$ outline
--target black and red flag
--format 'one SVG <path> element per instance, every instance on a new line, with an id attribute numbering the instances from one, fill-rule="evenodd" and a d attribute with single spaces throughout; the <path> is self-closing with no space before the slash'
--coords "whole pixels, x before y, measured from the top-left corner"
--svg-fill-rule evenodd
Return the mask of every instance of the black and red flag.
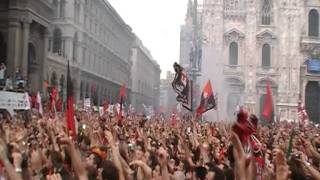
<path id="1" fill-rule="evenodd" d="M 192 81 L 188 79 L 187 74 L 187 73 L 184 68 L 179 65 L 178 63 L 174 63 L 174 69 L 176 73 L 174 79 L 172 83 L 172 86 L 174 90 L 178 95 L 176 99 L 177 99 L 177 101 L 182 103 L 182 106 L 189 110 L 190 111 L 192 111 Z"/>
<path id="2" fill-rule="evenodd" d="M 68 60 L 67 69 L 67 107 L 66 114 L 67 126 L 68 130 L 73 134 L 69 134 L 75 139 L 76 137 L 76 131 L 74 118 L 73 97 L 73 87 L 72 80 L 70 75 L 70 71 L 69 62 Z"/>
<path id="3" fill-rule="evenodd" d="M 210 80 L 206 83 L 206 84 L 201 95 L 201 99 L 199 107 L 198 107 L 196 112 L 197 114 L 197 116 L 199 116 L 207 111 L 217 107 L 216 104 L 216 100 L 214 95 L 213 92 Z"/>

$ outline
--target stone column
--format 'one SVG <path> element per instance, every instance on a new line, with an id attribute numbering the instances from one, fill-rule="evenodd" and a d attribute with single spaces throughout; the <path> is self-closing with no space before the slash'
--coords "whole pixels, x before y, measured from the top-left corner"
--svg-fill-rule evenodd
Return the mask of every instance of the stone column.
<path id="1" fill-rule="evenodd" d="M 29 39 L 30 29 L 31 19 L 23 19 L 23 33 L 22 50 L 22 57 L 20 63 L 22 75 L 25 78 L 29 77 L 28 76 L 28 51 Z"/>
<path id="2" fill-rule="evenodd" d="M 48 62 L 47 64 L 48 58 L 48 54 L 49 38 L 49 32 L 47 28 L 44 32 L 44 43 L 43 56 L 43 60 L 41 64 L 43 65 L 41 67 L 42 71 L 42 75 L 40 79 L 40 90 L 41 88 L 44 92 L 45 90 L 43 84 L 44 80 L 48 80 L 49 82 L 49 79 L 46 79 L 46 73 L 49 71 L 48 66 Z"/>
<path id="3" fill-rule="evenodd" d="M 306 103 L 305 102 L 306 90 L 306 88 L 308 81 L 304 79 L 302 83 L 301 93 L 302 97 L 300 98 L 302 98 L 302 102 Z"/>
<path id="4" fill-rule="evenodd" d="M 7 59 L 8 57 L 7 64 L 7 69 L 8 75 L 12 78 L 14 78 L 15 74 L 15 71 L 19 64 L 18 65 L 19 62 L 21 50 L 20 46 L 21 42 L 20 31 L 21 33 L 21 25 L 18 19 L 9 19 L 8 36 Z"/>
<path id="5" fill-rule="evenodd" d="M 76 79 L 74 83 L 74 93 L 75 95 L 74 102 L 77 103 L 80 101 L 80 91 L 82 91 L 82 89 L 80 87 L 81 82 L 80 73 L 78 72 L 74 73 L 78 75 L 78 76 L 74 78 Z"/>

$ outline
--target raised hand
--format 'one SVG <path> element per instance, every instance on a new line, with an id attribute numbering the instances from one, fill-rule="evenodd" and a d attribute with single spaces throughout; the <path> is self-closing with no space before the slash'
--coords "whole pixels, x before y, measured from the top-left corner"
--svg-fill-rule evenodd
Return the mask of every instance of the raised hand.
<path id="1" fill-rule="evenodd" d="M 61 174 L 51 174 L 53 175 L 48 175 L 46 176 L 46 180 L 62 180 L 61 176 L 59 175 Z"/>
<path id="2" fill-rule="evenodd" d="M 158 151 L 158 161 L 161 167 L 162 167 L 166 166 L 168 161 L 167 158 L 168 160 L 168 155 L 166 150 L 162 147 L 160 147 Z"/>
<path id="3" fill-rule="evenodd" d="M 275 149 L 274 151 L 273 149 L 273 153 L 275 157 L 275 164 L 274 164 L 276 168 L 276 180 L 287 180 L 289 177 L 290 173 L 289 166 L 287 165 L 285 156 L 283 152 L 279 149 Z"/>
<path id="4" fill-rule="evenodd" d="M 233 153 L 235 161 L 235 176 L 237 180 L 250 180 L 254 178 L 255 172 L 254 174 L 255 167 L 252 158 L 247 158 L 241 143 L 239 138 L 238 135 L 233 132 L 232 131 L 231 137 L 231 141 L 233 145 Z"/>

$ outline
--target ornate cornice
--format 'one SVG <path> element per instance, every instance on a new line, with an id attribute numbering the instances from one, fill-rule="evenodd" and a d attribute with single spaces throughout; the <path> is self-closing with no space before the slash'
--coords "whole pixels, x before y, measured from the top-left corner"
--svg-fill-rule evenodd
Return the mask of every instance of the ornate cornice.
<path id="1" fill-rule="evenodd" d="M 244 39 L 245 37 L 244 33 L 243 33 L 239 30 L 235 28 L 232 28 L 232 29 L 225 32 L 224 35 L 225 40 L 228 44 L 232 42 L 238 42 Z"/>
<path id="2" fill-rule="evenodd" d="M 271 31 L 269 30 L 265 30 L 256 35 L 257 40 L 260 44 L 264 43 L 268 43 L 272 44 L 274 40 L 275 41 L 277 39 L 276 35 Z"/>

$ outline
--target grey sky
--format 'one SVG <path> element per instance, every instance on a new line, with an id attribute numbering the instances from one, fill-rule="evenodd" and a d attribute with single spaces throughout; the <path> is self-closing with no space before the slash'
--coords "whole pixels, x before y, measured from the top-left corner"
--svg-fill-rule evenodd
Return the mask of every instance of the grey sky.
<path id="1" fill-rule="evenodd" d="M 150 50 L 153 57 L 160 65 L 162 70 L 161 78 L 165 77 L 166 71 L 169 70 L 173 70 L 172 66 L 174 61 L 179 62 L 180 30 L 180 26 L 184 23 L 187 7 L 188 0 L 108 0 L 109 2 L 116 10 L 128 25 L 130 25 L 134 32 L 142 41 L 145 46 Z"/>

